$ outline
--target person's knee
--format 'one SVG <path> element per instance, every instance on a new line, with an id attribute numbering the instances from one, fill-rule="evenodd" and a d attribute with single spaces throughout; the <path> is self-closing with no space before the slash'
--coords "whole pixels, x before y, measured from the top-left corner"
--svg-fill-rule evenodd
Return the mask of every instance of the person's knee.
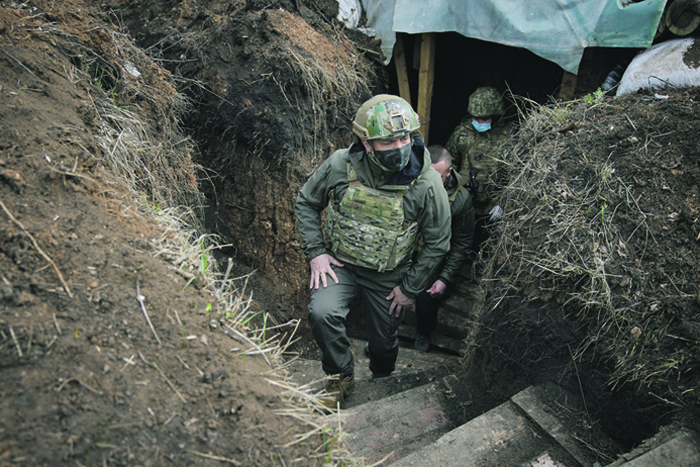
<path id="1" fill-rule="evenodd" d="M 337 307 L 330 303 L 324 302 L 312 302 L 308 308 L 308 317 L 312 328 L 322 326 L 334 325 L 343 319 L 340 313 L 337 311 Z"/>

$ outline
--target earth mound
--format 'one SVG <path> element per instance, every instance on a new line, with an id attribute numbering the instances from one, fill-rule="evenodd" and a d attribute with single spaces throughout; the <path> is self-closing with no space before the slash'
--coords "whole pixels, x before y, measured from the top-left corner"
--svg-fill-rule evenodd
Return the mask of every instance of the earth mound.
<path id="1" fill-rule="evenodd" d="M 508 184 L 500 201 L 506 215 L 492 226 L 492 235 L 484 250 L 489 254 L 485 281 L 489 291 L 484 322 L 477 345 L 478 360 L 489 369 L 489 381 L 507 381 L 523 385 L 546 379 L 567 383 L 587 397 L 592 420 L 602 420 L 609 433 L 628 447 L 655 433 L 661 425 L 675 421 L 697 429 L 700 325 L 700 195 L 697 181 L 700 176 L 700 144 L 697 138 L 700 123 L 695 116 L 700 88 L 653 93 L 646 91 L 613 99 L 596 92 L 572 103 L 561 103 L 543 107 L 519 100 L 524 111 L 518 136 L 511 141 L 503 157 Z M 513 388 L 500 387 L 496 391 L 510 392 Z"/>

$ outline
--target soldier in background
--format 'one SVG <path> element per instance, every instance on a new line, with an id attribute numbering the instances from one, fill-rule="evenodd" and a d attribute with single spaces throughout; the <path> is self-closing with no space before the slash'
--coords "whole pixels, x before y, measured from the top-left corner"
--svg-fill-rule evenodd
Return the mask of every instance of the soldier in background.
<path id="1" fill-rule="evenodd" d="M 451 215 L 451 247 L 437 271 L 429 282 L 430 288 L 420 293 L 416 300 L 416 339 L 414 343 L 414 349 L 423 352 L 427 352 L 430 345 L 430 336 L 437 326 L 439 306 L 454 283 L 468 259 L 470 255 L 474 236 L 475 224 L 475 215 L 470 193 L 462 183 L 462 178 L 458 172 L 453 170 L 451 154 L 443 147 L 438 145 L 430 145 L 428 149 L 431 159 L 431 165 L 440 175 L 450 203 Z"/>
<path id="2" fill-rule="evenodd" d="M 500 121 L 505 109 L 500 95 L 494 87 L 479 87 L 470 95 L 467 109 L 469 114 L 455 129 L 448 140 L 446 147 L 453 157 L 453 162 L 472 194 L 477 223 L 477 230 L 474 248 L 478 250 L 478 244 L 486 237 L 485 224 L 500 217 L 503 211 L 498 204 L 502 182 L 502 164 L 500 163 L 503 145 L 514 130 L 514 126 Z"/>
<path id="3" fill-rule="evenodd" d="M 393 95 L 378 95 L 364 103 L 359 109 L 353 122 L 355 141 L 349 148 L 336 151 L 311 176 L 298 195 L 295 207 L 303 250 L 310 263 L 310 283 L 311 295 L 308 312 L 312 332 L 322 352 L 322 369 L 330 378 L 326 386 L 328 397 L 321 399 L 325 405 L 335 407 L 354 387 L 354 361 L 345 327 L 349 303 L 358 293 L 362 299 L 367 329 L 370 367 L 374 377 L 388 376 L 394 369 L 398 353 L 398 329 L 407 308 L 413 306 L 416 295 L 428 288 L 428 282 L 450 247 L 450 205 L 440 177 L 430 165 L 431 161 L 418 128 L 420 124 L 418 116 L 405 100 Z M 414 249 L 419 235 L 423 240 L 423 248 L 414 256 Z M 321 221 L 324 208 L 326 212 L 325 229 Z"/>

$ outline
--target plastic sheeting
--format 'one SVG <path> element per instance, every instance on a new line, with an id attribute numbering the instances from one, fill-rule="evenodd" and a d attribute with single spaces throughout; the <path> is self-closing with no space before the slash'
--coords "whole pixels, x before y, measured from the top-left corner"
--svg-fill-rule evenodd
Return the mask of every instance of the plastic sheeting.
<path id="1" fill-rule="evenodd" d="M 468 37 L 526 49 L 561 66 L 566 71 L 577 74 L 579 65 L 584 49 L 588 47 L 615 47 L 646 48 L 651 46 L 667 0 L 477 0 L 361 0 L 368 20 L 367 26 L 375 30 L 387 65 L 390 61 L 396 39 L 396 32 L 415 34 L 431 32 L 456 32 Z"/>
<path id="2" fill-rule="evenodd" d="M 691 58 L 700 56 L 700 41 L 691 38 L 668 41 L 655 45 L 637 55 L 628 66 L 618 86 L 616 96 L 632 93 L 642 88 L 662 89 L 668 86 L 682 88 L 700 85 L 700 67 L 696 60 Z"/>

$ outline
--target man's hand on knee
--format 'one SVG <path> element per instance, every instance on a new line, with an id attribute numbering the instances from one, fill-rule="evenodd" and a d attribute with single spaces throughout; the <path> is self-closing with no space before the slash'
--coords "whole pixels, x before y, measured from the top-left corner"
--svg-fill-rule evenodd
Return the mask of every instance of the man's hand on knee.
<path id="1" fill-rule="evenodd" d="M 343 267 L 344 265 L 328 254 L 322 254 L 310 260 L 310 269 L 311 273 L 310 284 L 310 288 L 319 289 L 319 279 L 323 287 L 327 287 L 327 274 L 331 277 L 336 284 L 338 283 L 337 277 L 331 266 L 332 265 L 339 267 Z"/>
<path id="2" fill-rule="evenodd" d="M 401 290 L 399 286 L 396 286 L 387 298 L 387 300 L 393 300 L 389 310 L 390 315 L 394 314 L 398 318 L 403 310 L 408 308 L 414 305 L 414 299 L 407 297 Z"/>

